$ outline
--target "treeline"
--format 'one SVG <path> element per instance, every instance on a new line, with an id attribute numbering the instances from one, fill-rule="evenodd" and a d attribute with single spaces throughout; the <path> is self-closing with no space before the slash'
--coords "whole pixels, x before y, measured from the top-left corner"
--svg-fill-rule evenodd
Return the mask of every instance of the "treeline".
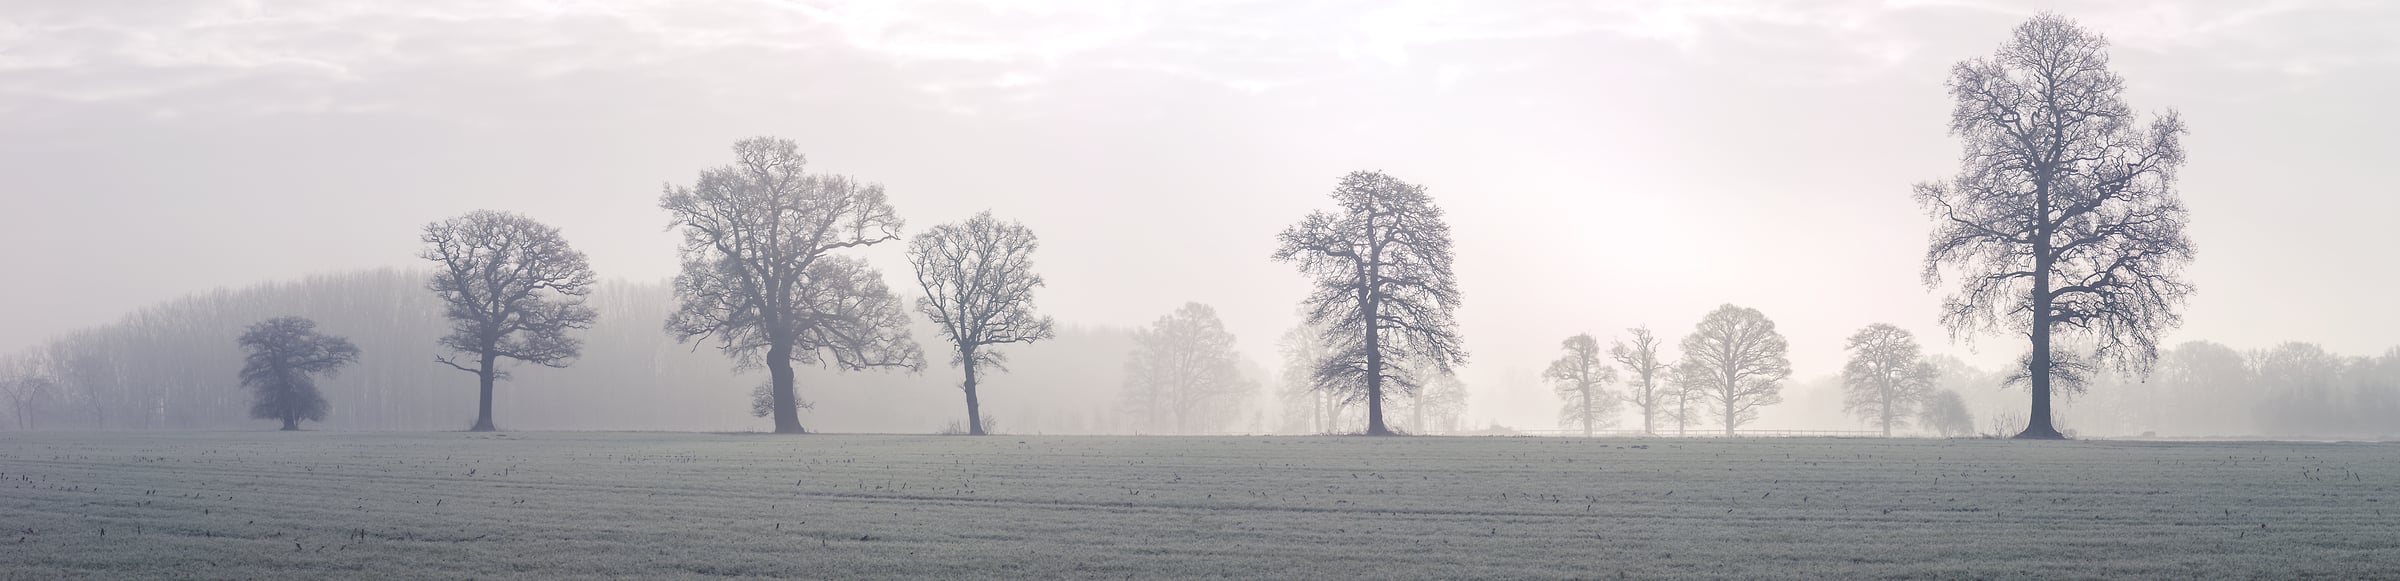
<path id="1" fill-rule="evenodd" d="M 2154 372 L 2145 380 L 2128 374 L 2107 373 L 2095 379 L 2064 415 L 2069 424 L 2087 434 L 2198 436 L 2388 437 L 2400 433 L 2400 346 L 2375 356 L 2339 355 L 2311 342 L 2285 342 L 2269 348 L 2241 350 L 2208 341 L 2191 341 L 2163 351 Z"/>
<path id="2" fill-rule="evenodd" d="M 318 382 L 331 409 L 311 429 L 358 430 L 464 430 L 476 420 L 477 378 L 434 361 L 443 352 L 436 340 L 450 331 L 439 297 L 426 290 L 427 271 L 380 269 L 199 293 L 137 310 L 116 323 L 80 330 L 5 359 L 0 385 L 7 426 L 18 429 L 252 429 L 274 427 L 274 420 L 250 419 L 251 397 L 239 384 L 244 355 L 236 340 L 250 324 L 284 315 L 311 319 L 319 331 L 349 339 L 361 353 L 356 363 Z M 754 431 L 768 426 L 751 412 L 752 391 L 766 379 L 760 371 L 738 371 L 715 348 L 678 343 L 660 329 L 676 302 L 669 284 L 604 281 L 588 297 L 597 322 L 575 335 L 583 340 L 581 358 L 563 369 L 517 364 L 494 398 L 503 429 Z M 1131 405 L 1142 384 L 1128 380 L 1128 366 L 1138 345 L 1135 330 L 1061 324 L 1052 340 L 1013 349 L 1006 373 L 985 380 L 1000 395 L 985 402 L 985 415 L 998 420 L 997 431 L 1025 433 L 1172 433 L 1172 426 L 1145 424 L 1149 410 Z M 808 400 L 829 412 L 811 414 L 815 424 L 829 431 L 931 433 L 955 422 L 958 379 L 950 373 L 850 372 L 801 365 L 796 381 Z M 1189 433 L 1278 430 L 1262 367 L 1242 358 L 1227 378 L 1250 389 L 1219 394 L 1186 420 Z M 938 336 L 920 319 L 911 331 L 917 338 Z"/>

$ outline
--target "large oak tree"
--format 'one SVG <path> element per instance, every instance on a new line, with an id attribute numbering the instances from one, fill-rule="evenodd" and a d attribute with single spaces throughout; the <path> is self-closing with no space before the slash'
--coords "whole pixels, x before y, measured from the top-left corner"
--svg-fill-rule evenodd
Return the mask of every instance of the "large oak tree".
<path id="1" fill-rule="evenodd" d="M 674 283 L 680 304 L 665 326 L 680 341 L 711 340 L 741 368 L 765 367 L 769 372 L 769 402 L 776 433 L 806 433 L 799 421 L 793 364 L 829 363 L 843 369 L 896 368 L 919 370 L 924 365 L 921 350 L 909 335 L 905 312 L 878 272 L 861 260 L 836 254 L 843 250 L 899 240 L 902 224 L 880 186 L 847 177 L 804 172 L 806 161 L 791 140 L 761 137 L 736 142 L 734 164 L 703 170 L 693 186 L 667 186 L 659 202 L 682 232 L 682 268 Z"/>
<path id="2" fill-rule="evenodd" d="M 435 361 L 477 376 L 479 384 L 479 406 L 471 431 L 493 431 L 494 383 L 508 375 L 497 367 L 504 358 L 553 368 L 566 366 L 580 355 L 581 342 L 567 333 L 591 327 L 597 311 L 584 304 L 596 281 L 584 254 L 571 248 L 557 229 L 515 213 L 481 210 L 427 225 L 421 238 L 426 247 L 419 256 L 438 265 L 428 287 L 442 299 L 452 330 L 438 341 L 444 348 L 467 357 L 467 365 L 449 356 L 437 356 Z"/>
<path id="3" fill-rule="evenodd" d="M 1727 304 L 1708 314 L 1680 344 L 1684 357 L 1677 367 L 1677 381 L 1715 406 L 1719 422 L 1727 436 L 1732 436 L 1741 425 L 1756 419 L 1759 408 L 1781 402 L 1782 381 L 1790 376 L 1791 370 L 1787 355 L 1787 340 L 1775 329 L 1775 324 L 1756 309 Z"/>
<path id="4" fill-rule="evenodd" d="M 1378 172 L 1354 172 L 1343 177 L 1332 195 L 1339 208 L 1316 212 L 1282 232 L 1274 259 L 1292 264 L 1315 281 L 1315 289 L 1303 304 L 1308 322 L 1321 326 L 1330 354 L 1314 373 L 1320 386 L 1358 389 L 1366 407 L 1367 435 L 1392 435 L 1385 422 L 1384 406 L 1392 390 L 1411 394 L 1426 380 L 1408 372 L 1402 361 L 1423 361 L 1431 372 L 1448 374 L 1467 357 L 1453 315 L 1462 298 L 1454 273 L 1450 233 L 1443 213 L 1423 188 Z"/>
<path id="5" fill-rule="evenodd" d="M 2002 330 L 2023 335 L 2031 344 L 2022 375 L 2029 381 L 2033 408 L 2020 438 L 2059 439 L 2051 408 L 2054 375 L 2084 371 L 2061 363 L 2110 362 L 2123 369 L 2146 370 L 2157 357 L 2159 333 L 2181 323 L 2176 310 L 2193 290 L 2181 274 L 2196 252 L 2186 233 L 2187 214 L 2174 185 L 2184 158 L 2184 124 L 2172 109 L 2143 122 L 2123 98 L 2125 80 L 2110 70 L 2106 39 L 2059 15 L 2043 14 L 2023 23 L 1995 54 L 1957 63 L 1947 85 L 1955 103 L 1949 131 L 1964 143 L 1959 174 L 1949 181 L 1917 184 L 1913 196 L 1936 222 L 1922 267 L 1925 284 L 1936 289 L 1953 280 L 1958 285 L 1945 301 L 1941 320 L 1954 336 Z M 2064 352 L 2059 335 L 2092 348 L 2089 353 Z"/>

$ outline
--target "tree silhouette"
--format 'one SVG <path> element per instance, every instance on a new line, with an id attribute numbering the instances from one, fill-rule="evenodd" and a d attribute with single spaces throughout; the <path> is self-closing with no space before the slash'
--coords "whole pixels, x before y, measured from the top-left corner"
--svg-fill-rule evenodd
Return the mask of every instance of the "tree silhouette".
<path id="1" fill-rule="evenodd" d="M 2186 156 L 2179 139 L 2187 130 L 2172 109 L 2140 126 L 2123 98 L 2124 80 L 2108 69 L 2107 40 L 2058 15 L 2042 14 L 2020 25 L 1995 55 L 1957 63 L 1947 86 L 1955 104 L 1949 132 L 1965 143 L 1960 172 L 1952 181 L 1917 184 L 1913 196 L 1937 223 L 1923 265 L 1923 280 L 1934 289 L 1953 277 L 1959 285 L 1943 304 L 1942 322 L 1954 336 L 2001 330 L 2025 334 L 2031 345 L 2024 367 L 2032 396 L 2031 413 L 2020 438 L 2060 439 L 2052 417 L 2053 376 L 2067 371 L 2062 362 L 2108 362 L 2145 372 L 2157 356 L 2158 333 L 2181 323 L 2175 310 L 2194 289 L 2180 277 L 2196 250 L 2184 232 L 2188 216 L 2173 185 Z M 2053 336 L 2064 333 L 2085 339 L 2094 349 L 2090 354 L 2061 353 Z"/>
<path id="2" fill-rule="evenodd" d="M 589 329 L 597 312 L 584 304 L 596 281 L 583 253 L 572 249 L 556 229 L 515 213 L 480 210 L 425 226 L 421 240 L 426 246 L 419 256 L 438 264 L 428 287 L 442 299 L 452 330 L 438 341 L 444 349 L 470 357 L 471 367 L 446 356 L 437 356 L 435 361 L 477 376 L 479 383 L 479 411 L 470 431 L 495 431 L 493 416 L 494 383 L 508 376 L 496 366 L 505 358 L 553 368 L 565 367 L 580 355 L 581 340 L 568 336 L 570 330 Z"/>
<path id="3" fill-rule="evenodd" d="M 42 354 L 37 351 L 29 351 L 23 355 L 0 360 L 0 399 L 6 399 L 18 430 L 31 429 L 33 419 L 38 404 L 54 396 L 56 381 L 43 369 Z"/>
<path id="4" fill-rule="evenodd" d="M 330 408 L 310 376 L 320 374 L 330 377 L 338 373 L 339 368 L 357 361 L 360 351 L 346 339 L 317 333 L 314 322 L 306 318 L 288 316 L 270 319 L 252 325 L 237 340 L 247 353 L 240 375 L 241 382 L 254 391 L 254 402 L 250 412 L 252 418 L 282 420 L 282 431 L 298 430 L 300 420 L 321 421 Z"/>
<path id="5" fill-rule="evenodd" d="M 1940 376 L 1940 369 L 1922 359 L 1920 347 L 1911 333 L 1894 325 L 1878 323 L 1865 327 L 1847 339 L 1845 348 L 1852 353 L 1841 374 L 1847 394 L 1843 409 L 1880 426 L 1883 437 L 1891 437 L 1894 427 L 1905 425 L 1932 393 Z"/>
<path id="6" fill-rule="evenodd" d="M 1032 290 L 1043 285 L 1043 278 L 1032 272 L 1030 256 L 1039 244 L 1033 233 L 1017 222 L 999 222 L 987 210 L 960 224 L 941 224 L 913 238 L 907 253 L 925 295 L 917 300 L 916 308 L 938 326 L 953 348 L 953 364 L 962 367 L 970 436 L 986 434 L 977 391 L 980 367 L 1005 371 L 1005 356 L 993 346 L 1012 343 L 1029 343 L 1053 338 L 1053 319 L 1033 314 Z"/>
<path id="7" fill-rule="evenodd" d="M 1316 212 L 1282 232 L 1273 259 L 1293 264 L 1304 274 L 1314 278 L 1316 288 L 1304 302 L 1308 322 L 1321 326 L 1331 354 L 1315 372 L 1321 386 L 1355 386 L 1366 405 L 1367 435 L 1390 435 L 1383 409 L 1389 389 L 1412 394 L 1422 382 L 1395 362 L 1420 359 L 1438 373 L 1449 373 L 1467 357 L 1452 312 L 1460 304 L 1448 225 L 1424 188 L 1378 172 L 1354 172 L 1345 176 L 1332 194 L 1340 209 Z"/>
<path id="8" fill-rule="evenodd" d="M 1642 414 L 1643 435 L 1656 436 L 1656 421 L 1659 416 L 1670 412 L 1681 397 L 1666 380 L 1674 364 L 1660 358 L 1659 351 L 1662 342 L 1645 326 L 1627 329 L 1632 336 L 1632 342 L 1615 341 L 1609 352 L 1610 358 L 1627 371 L 1629 376 L 1626 394 L 1622 396 L 1623 400 L 1639 408 Z"/>
<path id="9" fill-rule="evenodd" d="M 900 368 L 915 371 L 923 368 L 922 352 L 908 334 L 907 317 L 879 274 L 864 261 L 832 254 L 840 250 L 898 240 L 901 224 L 879 184 L 864 184 L 848 177 L 804 173 L 805 159 L 790 140 L 759 136 L 734 144 L 735 164 L 703 170 L 692 187 L 668 186 L 659 201 L 683 234 L 681 271 L 675 283 L 680 306 L 665 325 L 678 341 L 711 340 L 741 368 L 765 367 L 769 371 L 771 408 L 776 433 L 806 433 L 798 418 L 792 363 L 831 363 L 843 369 Z"/>
<path id="10" fill-rule="evenodd" d="M 1739 426 L 1756 418 L 1759 407 L 1780 403 L 1781 382 L 1791 374 L 1785 338 L 1776 331 L 1774 323 L 1757 310 L 1728 304 L 1708 314 L 1680 344 L 1684 357 L 1677 369 L 1678 378 L 1687 388 L 1704 397 L 1718 408 L 1720 422 L 1727 436 L 1734 435 Z"/>
<path id="11" fill-rule="evenodd" d="M 1563 401 L 1559 414 L 1560 424 L 1565 427 L 1580 427 L 1583 436 L 1590 437 L 1596 428 L 1613 421 L 1619 399 L 1605 388 L 1616 381 L 1616 370 L 1604 361 L 1597 340 L 1591 335 L 1586 333 L 1569 337 L 1560 343 L 1564 354 L 1549 364 L 1542 377 L 1553 382 L 1556 393 Z"/>
<path id="12" fill-rule="evenodd" d="M 1213 307 L 1193 301 L 1136 332 L 1134 349 L 1129 355 L 1126 366 L 1125 404 L 1147 429 L 1169 428 L 1175 434 L 1191 433 L 1197 428 L 1218 429 L 1244 397 L 1258 388 L 1240 374 L 1234 336 L 1226 330 Z"/>

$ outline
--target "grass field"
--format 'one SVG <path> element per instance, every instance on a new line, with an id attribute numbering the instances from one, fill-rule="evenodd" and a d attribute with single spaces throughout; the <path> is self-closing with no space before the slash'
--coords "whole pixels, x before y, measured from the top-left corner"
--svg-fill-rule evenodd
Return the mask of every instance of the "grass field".
<path id="1" fill-rule="evenodd" d="M 2400 444 L 2069 442 L 1796 439 L 1656 440 L 1538 438 L 781 436 L 631 433 L 216 433 L 0 433 L 0 578 L 704 578 L 723 577 L 884 578 L 1229 577 L 1233 578 L 1984 577 L 2123 578 L 2267 577 L 2400 578 Z"/>

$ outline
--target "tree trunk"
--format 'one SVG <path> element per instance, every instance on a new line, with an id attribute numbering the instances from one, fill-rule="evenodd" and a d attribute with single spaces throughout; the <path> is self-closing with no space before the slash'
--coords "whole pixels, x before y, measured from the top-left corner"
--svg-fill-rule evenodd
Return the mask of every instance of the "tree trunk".
<path id="1" fill-rule="evenodd" d="M 1725 396 L 1723 400 L 1724 408 L 1724 424 L 1725 436 L 1730 437 L 1735 436 L 1736 420 L 1736 397 L 1738 393 L 1738 377 L 1732 370 L 1728 369 L 1723 387 Z M 1726 361 L 1733 362 L 1732 349 L 1733 340 L 1729 338 L 1726 342 Z"/>
<path id="2" fill-rule="evenodd" d="M 283 419 L 281 431 L 299 431 L 297 414 L 289 411 L 287 411 L 282 419 Z"/>
<path id="3" fill-rule="evenodd" d="M 1643 436 L 1655 436 L 1654 423 L 1656 412 L 1654 408 L 1659 402 L 1656 401 L 1657 395 L 1655 388 L 1649 378 L 1645 376 L 1643 384 L 1642 410 L 1644 414 L 1643 431 Z"/>
<path id="4" fill-rule="evenodd" d="M 1581 416 L 1583 427 L 1583 436 L 1588 438 L 1593 436 L 1593 414 L 1590 389 L 1587 385 L 1582 387 L 1582 412 Z"/>
<path id="5" fill-rule="evenodd" d="M 774 434 L 801 434 L 807 432 L 797 419 L 797 402 L 795 386 L 795 378 L 790 359 L 792 347 L 780 344 L 769 347 L 765 362 L 770 374 L 771 407 L 774 420 Z"/>
<path id="6" fill-rule="evenodd" d="M 971 350 L 961 352 L 966 354 L 963 365 L 965 378 L 963 385 L 970 429 L 969 435 L 979 436 L 986 435 L 985 429 L 982 424 L 977 391 L 977 383 L 975 359 Z"/>
<path id="7" fill-rule="evenodd" d="M 1374 436 L 1393 435 L 1384 422 L 1382 378 L 1383 374 L 1383 362 L 1377 325 L 1377 305 L 1364 296 L 1366 292 L 1363 288 L 1361 292 L 1365 315 L 1365 342 L 1367 375 L 1367 425 L 1364 434 Z"/>
<path id="8" fill-rule="evenodd" d="M 470 430 L 474 432 L 487 432 L 496 431 L 493 419 L 493 398 L 495 379 L 496 356 L 488 353 L 481 356 L 478 376 L 479 382 L 479 407 L 478 418 Z"/>
<path id="9" fill-rule="evenodd" d="M 1882 437 L 1889 439 L 1892 435 L 1892 428 L 1894 417 L 1894 400 L 1890 386 L 1891 380 L 1888 376 L 1881 386 L 1882 406 L 1881 404 Z"/>
<path id="10" fill-rule="evenodd" d="M 2037 260 L 2034 281 L 2031 337 L 2032 351 L 2028 368 L 2032 401 L 2028 427 L 2014 438 L 2018 439 L 2064 439 L 2063 435 L 2053 425 L 2051 404 L 2053 359 L 2050 347 L 2051 340 L 2049 260 Z M 2036 257 L 2045 256 L 2048 252 L 2046 240 L 2036 240 Z"/>

